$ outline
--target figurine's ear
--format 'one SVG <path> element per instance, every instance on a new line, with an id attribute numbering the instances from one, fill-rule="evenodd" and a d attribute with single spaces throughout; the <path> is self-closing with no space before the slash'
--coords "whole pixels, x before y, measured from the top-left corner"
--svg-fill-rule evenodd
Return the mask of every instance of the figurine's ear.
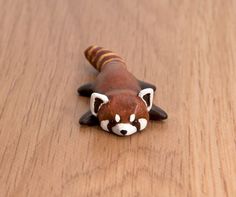
<path id="1" fill-rule="evenodd" d="M 98 93 L 94 93 L 91 95 L 90 104 L 90 109 L 91 111 L 94 116 L 97 116 L 98 111 L 101 106 L 109 101 L 108 97 L 106 95 Z"/>
<path id="2" fill-rule="evenodd" d="M 152 107 L 153 99 L 153 94 L 154 92 L 152 88 L 148 88 L 141 90 L 138 95 L 145 103 L 147 107 L 147 110 L 150 111 Z"/>

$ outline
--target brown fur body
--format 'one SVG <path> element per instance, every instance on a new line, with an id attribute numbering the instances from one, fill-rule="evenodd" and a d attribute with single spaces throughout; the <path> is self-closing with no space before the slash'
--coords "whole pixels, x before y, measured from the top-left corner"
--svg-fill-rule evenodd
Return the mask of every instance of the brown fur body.
<path id="1" fill-rule="evenodd" d="M 141 88 L 139 84 L 137 79 L 126 69 L 126 65 L 121 57 L 110 51 L 99 47 L 93 46 L 85 50 L 85 55 L 88 60 L 96 69 L 100 71 L 95 80 L 94 85 L 94 91 L 103 94 L 107 95 L 110 99 L 110 105 L 106 106 L 102 106 L 98 115 L 99 119 L 109 119 L 117 114 L 121 114 L 123 118 L 123 122 L 128 122 L 129 115 L 133 113 L 138 113 L 138 117 L 143 117 L 149 120 L 149 116 L 147 111 L 141 110 L 144 108 L 145 110 L 145 105 L 141 98 L 138 97 L 138 93 L 140 92 Z M 99 66 L 98 62 L 103 62 Z M 102 60 L 106 58 L 106 61 Z M 107 113 L 108 110 L 111 113 Z"/>

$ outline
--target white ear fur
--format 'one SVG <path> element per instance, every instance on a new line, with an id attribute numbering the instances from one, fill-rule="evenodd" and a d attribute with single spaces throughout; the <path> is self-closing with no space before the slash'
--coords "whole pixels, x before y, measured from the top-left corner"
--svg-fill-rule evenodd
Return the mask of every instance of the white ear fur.
<path id="1" fill-rule="evenodd" d="M 154 92 L 152 88 L 148 88 L 141 90 L 138 95 L 145 103 L 147 107 L 147 110 L 150 111 L 152 107 L 153 100 L 153 96 Z M 150 96 L 147 98 L 149 99 L 147 102 L 147 99 L 146 101 L 144 97 L 149 94 Z"/>
<path id="2" fill-rule="evenodd" d="M 96 116 L 97 116 L 97 113 L 100 108 L 102 105 L 107 103 L 108 101 L 109 103 L 109 100 L 107 96 L 103 94 L 98 93 L 94 93 L 91 95 L 90 102 L 90 109 L 93 115 Z M 99 102 L 97 107 L 96 105 L 96 99 L 99 99 L 100 100 L 100 104 Z"/>

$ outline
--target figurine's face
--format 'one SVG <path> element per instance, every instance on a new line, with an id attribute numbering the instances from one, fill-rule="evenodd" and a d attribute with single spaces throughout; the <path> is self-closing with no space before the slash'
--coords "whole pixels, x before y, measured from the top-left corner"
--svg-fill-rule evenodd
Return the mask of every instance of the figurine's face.
<path id="1" fill-rule="evenodd" d="M 120 136 L 127 136 L 135 133 L 146 128 L 149 118 L 149 114 L 148 112 L 151 106 L 153 94 L 153 91 L 149 89 L 150 91 L 143 100 L 142 95 L 139 96 L 123 94 L 106 97 L 105 95 L 94 93 L 90 99 L 95 101 L 90 103 L 92 106 L 95 105 L 94 112 L 97 110 L 96 114 L 99 120 L 101 128 L 106 131 L 111 132 Z M 104 103 L 101 105 L 98 103 Z"/>
<path id="2" fill-rule="evenodd" d="M 100 125 L 104 130 L 109 131 L 121 136 L 130 135 L 140 130 L 142 130 L 147 127 L 147 122 L 149 118 L 148 112 L 145 104 L 140 98 L 136 97 L 130 97 L 123 95 L 119 95 L 121 96 L 117 96 L 111 97 L 108 103 L 103 105 L 100 109 L 98 113 L 98 117 L 100 122 Z"/>

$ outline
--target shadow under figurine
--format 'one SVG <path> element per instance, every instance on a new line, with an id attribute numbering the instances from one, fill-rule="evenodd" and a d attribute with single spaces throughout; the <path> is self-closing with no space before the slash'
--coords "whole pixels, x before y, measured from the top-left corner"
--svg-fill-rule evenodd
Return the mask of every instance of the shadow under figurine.
<path id="1" fill-rule="evenodd" d="M 120 136 L 128 136 L 146 128 L 147 124 L 149 120 L 163 120 L 167 118 L 167 115 L 165 111 L 153 104 L 153 95 L 156 88 L 154 85 L 138 80 L 126 69 L 126 65 L 123 59 L 118 55 L 109 50 L 96 46 L 91 46 L 85 50 L 85 55 L 87 59 L 99 72 L 95 81 L 95 82 L 86 84 L 80 87 L 78 90 L 79 95 L 83 96 L 90 97 L 90 110 L 80 118 L 80 124 L 92 126 L 100 125 L 102 129 Z"/>

